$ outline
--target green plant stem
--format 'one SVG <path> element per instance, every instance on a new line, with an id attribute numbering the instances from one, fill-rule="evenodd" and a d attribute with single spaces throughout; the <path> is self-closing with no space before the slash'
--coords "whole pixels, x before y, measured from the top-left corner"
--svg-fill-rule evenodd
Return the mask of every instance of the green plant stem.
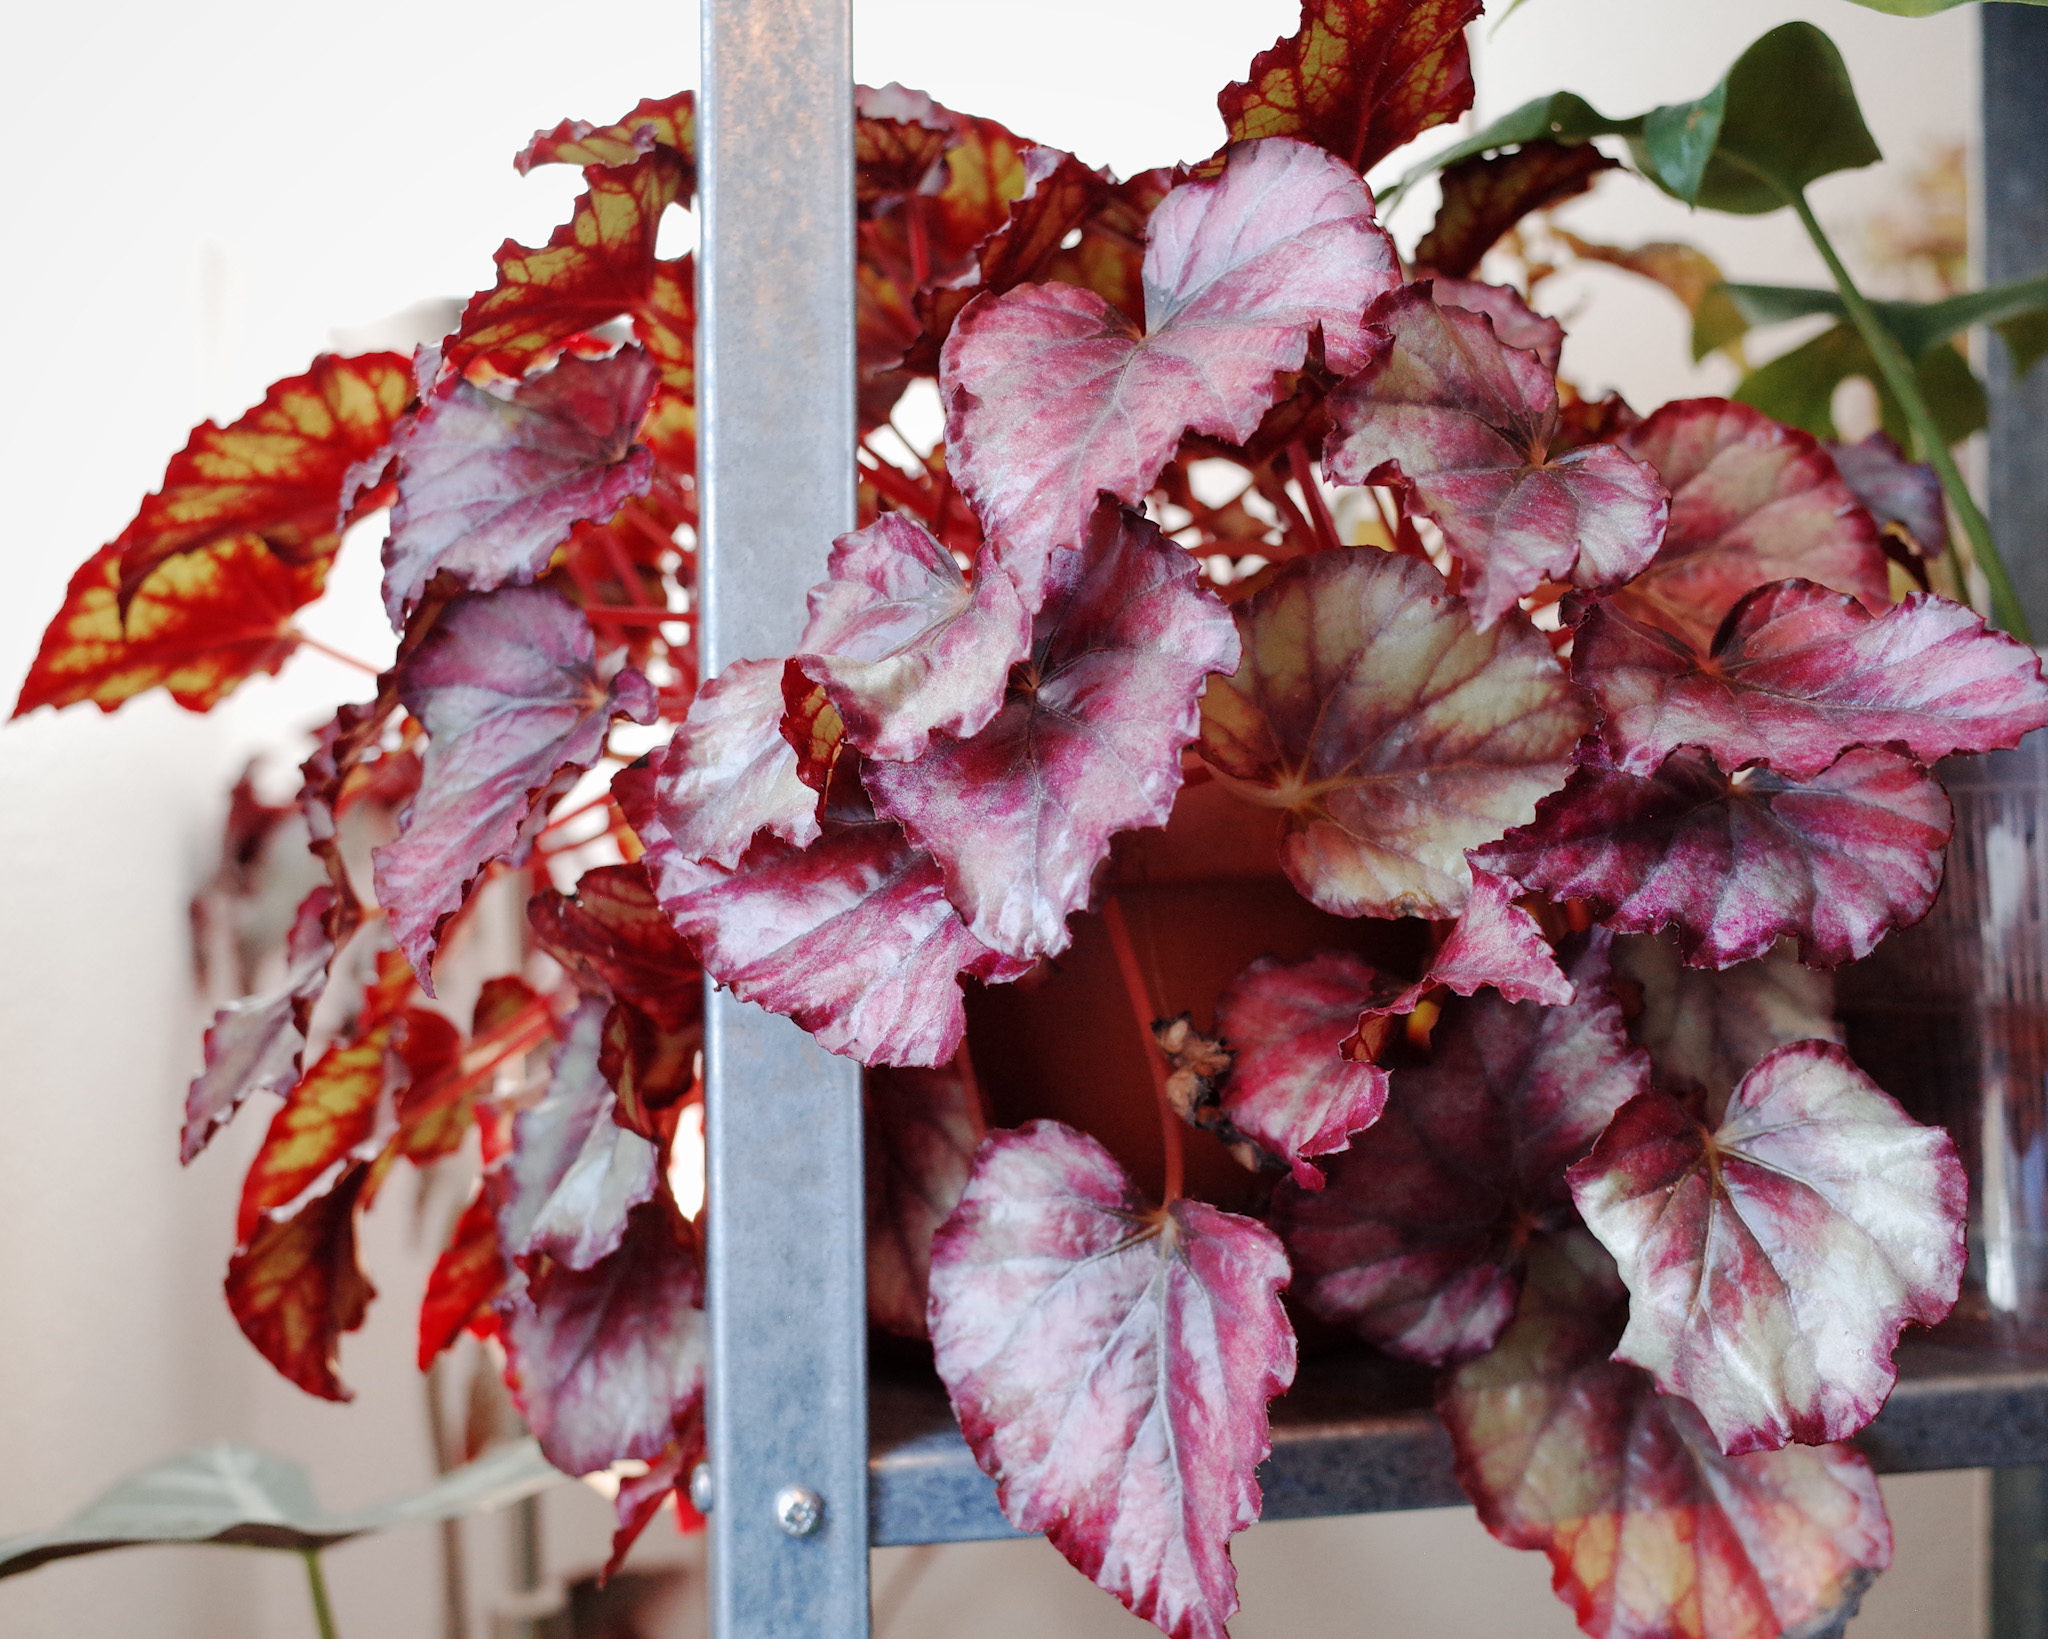
<path id="1" fill-rule="evenodd" d="M 306 1568 L 309 1591 L 320 1639 L 338 1639 L 338 1632 L 334 1620 L 318 1549 L 304 1549 L 302 1555 Z"/>
<path id="2" fill-rule="evenodd" d="M 1973 555 L 1990 588 L 1993 619 L 2015 638 L 2031 643 L 2026 617 L 1999 554 L 1987 519 L 1979 508 L 1919 388 L 1918 380 L 1902 348 L 1856 285 L 1800 189 L 1781 190 L 1826 263 L 1848 313 L 1909 422 L 1922 454 L 1933 466 L 1972 546 Z"/>

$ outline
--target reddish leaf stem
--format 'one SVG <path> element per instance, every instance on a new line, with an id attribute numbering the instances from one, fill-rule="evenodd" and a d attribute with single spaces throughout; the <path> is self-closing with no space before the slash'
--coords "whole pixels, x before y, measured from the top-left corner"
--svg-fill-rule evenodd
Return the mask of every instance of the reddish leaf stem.
<path id="1" fill-rule="evenodd" d="M 536 836 L 537 841 L 594 809 L 607 805 L 613 800 L 608 790 L 565 812 L 551 817 Z"/>
<path id="2" fill-rule="evenodd" d="M 930 524 L 935 524 L 931 500 L 922 487 L 888 461 L 863 448 L 869 459 L 860 463 L 862 472 L 882 494 Z"/>
<path id="3" fill-rule="evenodd" d="M 381 676 L 381 669 L 322 641 L 298 629 L 295 636 L 300 644 L 345 665 L 359 670 L 373 677 Z"/>
<path id="4" fill-rule="evenodd" d="M 615 624 L 653 626 L 687 621 L 687 615 L 661 606 L 593 604 L 585 607 L 586 617 L 594 621 L 607 621 Z"/>
<path id="5" fill-rule="evenodd" d="M 1308 506 L 1315 533 L 1323 550 L 1334 549 L 1342 544 L 1326 500 L 1303 445 L 1298 440 L 1289 445 L 1289 463 L 1296 481 Z"/>
<path id="6" fill-rule="evenodd" d="M 1161 1122 L 1165 1167 L 1163 1204 L 1169 1205 L 1184 1193 L 1184 1164 L 1181 1123 L 1168 1098 L 1166 1069 L 1151 1028 L 1158 1011 L 1145 980 L 1119 901 L 1113 895 L 1104 906 L 1103 918 L 1141 1041 L 1141 1047 L 1152 1079 Z"/>

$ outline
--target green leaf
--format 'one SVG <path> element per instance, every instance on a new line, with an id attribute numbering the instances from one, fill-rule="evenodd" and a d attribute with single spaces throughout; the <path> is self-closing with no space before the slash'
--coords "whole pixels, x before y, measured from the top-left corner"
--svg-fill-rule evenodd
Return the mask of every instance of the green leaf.
<path id="1" fill-rule="evenodd" d="M 1750 329 L 1750 322 L 1730 296 L 1726 285 L 1715 285 L 1704 294 L 1694 312 L 1691 339 L 1692 356 L 1696 363 L 1711 352 L 1739 341 Z"/>
<path id="2" fill-rule="evenodd" d="M 1974 325 L 2015 326 L 2025 339 L 2028 322 L 2048 313 L 2048 275 L 1965 293 L 1935 302 L 1872 302 L 1873 307 L 1909 357 L 1917 357 Z M 1765 325 L 1813 315 L 1848 317 L 1846 304 L 1834 289 L 1730 284 L 1721 287 L 1749 324 Z"/>
<path id="3" fill-rule="evenodd" d="M 2048 354 L 2048 310 L 2033 312 L 1993 325 L 2006 344 L 2012 376 L 2016 380 L 2025 375 L 2041 357 Z"/>
<path id="4" fill-rule="evenodd" d="M 1830 440 L 1839 436 L 1832 415 L 1832 398 L 1841 381 L 1855 376 L 1870 381 L 1878 393 L 1882 425 L 1903 446 L 1911 446 L 1911 431 L 1902 406 L 1888 390 L 1862 336 L 1846 321 L 1752 371 L 1737 387 L 1732 396 L 1789 425 Z M 1943 437 L 1951 446 L 1985 426 L 1988 410 L 1982 386 L 1952 344 L 1938 343 L 1919 357 L 1914 374 Z"/>
<path id="5" fill-rule="evenodd" d="M 542 1456 L 531 1438 L 503 1445 L 445 1475 L 425 1490 L 378 1507 L 329 1515 L 319 1509 L 304 1470 L 295 1463 L 258 1450 L 222 1442 L 178 1456 L 124 1479 L 56 1528 L 0 1540 L 0 1578 L 19 1574 L 60 1558 L 152 1543 L 208 1543 L 296 1551 L 317 1550 L 368 1532 L 455 1517 L 508 1504 L 541 1491 L 562 1477 Z"/>
<path id="6" fill-rule="evenodd" d="M 1854 0 L 1869 9 L 1897 16 L 1922 17 L 1953 9 L 1967 0 Z M 2048 4 L 2048 0 L 2013 0 L 2013 3 L 2040 5 Z"/>
<path id="7" fill-rule="evenodd" d="M 1632 144 L 1641 170 L 1666 190 L 1687 203 L 1736 214 L 1761 214 L 1778 209 L 1818 177 L 1871 164 L 1882 157 L 1864 124 L 1844 62 L 1832 41 L 1813 25 L 1796 21 L 1770 31 L 1746 50 L 1715 89 L 1694 102 L 1659 107 L 1644 118 L 1642 136 Z"/>
<path id="8" fill-rule="evenodd" d="M 1558 92 L 1527 102 L 1465 139 L 1425 159 L 1409 170 L 1383 195 L 1379 205 L 1384 213 L 1412 185 L 1437 171 L 1462 160 L 1543 139 L 1572 143 L 1603 135 L 1633 136 L 1641 130 L 1642 118 L 1615 119 L 1603 114 L 1572 92 Z"/>

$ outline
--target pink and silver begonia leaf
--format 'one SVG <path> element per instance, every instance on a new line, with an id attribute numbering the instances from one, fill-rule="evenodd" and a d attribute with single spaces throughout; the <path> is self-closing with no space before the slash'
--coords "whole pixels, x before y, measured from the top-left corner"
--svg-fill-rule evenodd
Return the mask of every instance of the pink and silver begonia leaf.
<path id="1" fill-rule="evenodd" d="M 1687 963 L 1721 968 L 1761 956 L 1787 934 L 1797 939 L 1802 962 L 1830 967 L 1865 956 L 1887 932 L 1923 917 L 1938 891 L 1953 816 L 1946 792 L 1911 760 L 1891 751 L 1856 747 L 1810 781 L 1792 781 L 1762 767 L 1725 775 L 1708 756 L 1689 750 L 1676 751 L 1648 778 L 1594 765 L 1579 768 L 1562 791 L 1542 805 L 1534 822 L 1475 852 L 1475 864 L 1500 872 L 1555 900 L 1582 899 L 1617 933 L 1652 933 L 1671 926 Z"/>
<path id="2" fill-rule="evenodd" d="M 1357 1027 L 1359 1015 L 1389 988 L 1387 978 L 1349 952 L 1330 950 L 1291 964 L 1269 956 L 1253 962 L 1225 987 L 1216 1005 L 1217 1034 L 1235 1055 L 1235 1063 L 1223 1085 L 1218 1111 L 1232 1129 L 1287 1166 L 1296 1184 L 1311 1190 L 1323 1188 L 1324 1174 L 1314 1160 L 1347 1149 L 1354 1135 L 1377 1121 L 1387 1100 L 1388 1075 L 1379 1065 L 1346 1059 L 1341 1048 Z"/>
<path id="3" fill-rule="evenodd" d="M 1654 471 L 1609 444 L 1594 444 L 1552 455 L 1560 406 L 1554 371 L 1536 354 L 1502 342 L 1489 316 L 1437 303 L 1425 281 L 1396 290 L 1377 300 L 1365 318 L 1380 344 L 1368 363 L 1328 401 L 1333 427 L 1324 466 L 1334 480 L 1347 484 L 1394 483 L 1404 487 L 1408 510 L 1433 519 L 1464 572 L 1463 589 L 1483 629 L 1548 579 L 1601 589 L 1627 581 L 1648 565 L 1663 536 L 1667 499 Z"/>
<path id="4" fill-rule="evenodd" d="M 1705 656 L 1618 608 L 1596 606 L 1576 631 L 1572 671 L 1603 711 L 1602 737 L 1614 766 L 1649 775 L 1680 745 L 1703 749 L 1727 769 L 1760 762 L 1793 779 L 1811 779 L 1852 745 L 1897 743 L 1926 765 L 1951 754 L 2013 748 L 2027 732 L 2048 724 L 2048 687 L 2033 649 L 1989 628 L 1968 607 L 1920 593 L 1874 617 L 1853 598 L 1801 579 L 1758 587 L 1734 606 Z"/>
<path id="5" fill-rule="evenodd" d="M 1288 1270 L 1279 1242 L 1259 1224 L 1186 1198 L 1151 1208 L 1096 1139 L 1054 1122 L 1039 1121 L 985 1140 L 959 1207 L 933 1240 L 930 1319 L 937 1368 L 977 1462 L 995 1479 L 1003 1513 L 1018 1530 L 1040 1531 L 1081 1571 L 1174 1639 L 1222 1639 L 1238 1601 L 1227 1539 L 1258 1518 L 1262 1498 L 1255 1472 L 1270 1450 L 1267 1402 L 1294 1379 L 1295 1340 L 1278 1298 Z"/>
<path id="6" fill-rule="evenodd" d="M 423 355 L 422 408 L 403 424 L 392 446 L 399 459 L 397 496 L 384 549 L 386 611 L 399 629 L 435 574 L 444 571 L 472 592 L 535 580 L 578 522 L 605 523 L 632 497 L 646 492 L 653 476 L 653 456 L 634 441 L 659 381 L 659 367 L 646 351 L 629 345 L 604 359 L 566 355 L 550 370 L 522 381 L 479 387 L 458 376 L 435 387 L 436 349 Z"/>
<path id="7" fill-rule="evenodd" d="M 1146 323 L 1143 333 L 1100 295 L 1054 282 L 979 298 L 962 313 L 941 355 L 950 471 L 974 504 L 999 561 L 1011 572 L 1029 609 L 1038 607 L 1054 552 L 1081 544 L 1102 492 L 1139 506 L 1188 429 L 1236 444 L 1248 439 L 1307 358 L 1311 334 L 1320 326 L 1331 367 L 1345 373 L 1362 362 L 1366 345 L 1358 323 L 1368 303 L 1398 281 L 1398 261 L 1359 176 L 1333 155 L 1279 137 L 1232 147 L 1219 177 L 1177 186 L 1152 213 L 1143 265 Z"/>
<path id="8" fill-rule="evenodd" d="M 1437 1404 L 1454 1446 L 1458 1476 L 1491 1534 L 1509 1546 L 1545 1552 L 1553 1566 L 1553 1586 L 1591 1639 L 1817 1639 L 1841 1633 L 1869 1582 L 1891 1562 L 1892 1532 L 1867 1459 L 1846 1444 L 1724 1456 L 1697 1412 L 1681 1398 L 1657 1393 L 1648 1374 L 1609 1356 L 1626 1299 L 1611 1262 L 1589 1236 L 1576 1230 L 1540 1240 L 1531 1251 L 1529 1281 L 1514 1321 L 1491 1352 L 1459 1367 L 1443 1381 Z"/>
<path id="9" fill-rule="evenodd" d="M 1497 340 L 1506 346 L 1534 353 L 1553 375 L 1558 370 L 1565 333 L 1562 325 L 1554 318 L 1536 312 L 1513 286 L 1487 283 L 1479 280 L 1430 274 L 1435 302 L 1442 308 L 1457 308 L 1486 316 L 1491 321 Z"/>
<path id="10" fill-rule="evenodd" d="M 869 757 L 910 762 L 923 753 L 934 730 L 961 739 L 979 732 L 1003 705 L 1010 668 L 1030 652 L 1032 621 L 1008 575 L 985 552 L 971 586 L 952 556 L 922 525 L 903 513 L 887 513 L 867 528 L 836 540 L 828 564 L 828 579 L 809 594 L 809 616 L 795 664 L 808 679 L 822 686 L 843 720 L 846 740 Z"/>
<path id="11" fill-rule="evenodd" d="M 1946 501 L 1938 474 L 1931 465 L 1908 460 L 1896 442 L 1880 429 L 1853 443 L 1830 442 L 1826 447 L 1844 481 L 1885 533 L 1902 536 L 1915 555 L 1928 560 L 1940 556 L 1947 548 L 1949 536 Z"/>
<path id="12" fill-rule="evenodd" d="M 514 1283 L 496 1305 L 510 1362 L 508 1377 L 521 1411 L 549 1461 L 568 1475 L 590 1474 L 625 1459 L 653 1463 L 701 1410 L 707 1352 L 702 1264 L 695 1231 L 664 1193 L 631 1211 L 620 1246 L 587 1271 L 550 1265 Z"/>
<path id="13" fill-rule="evenodd" d="M 648 848 L 664 912 L 697 953 L 707 973 L 742 999 L 792 1017 L 826 1049 L 868 1063 L 927 1067 L 950 1061 L 966 1029 L 959 975 L 1007 983 L 1031 966 L 987 947 L 973 936 L 949 903 L 939 866 L 891 823 L 834 824 L 807 850 L 762 837 L 730 874 L 706 866 L 675 866 L 657 824 L 645 826 L 630 784 L 623 798 L 628 818 Z"/>
<path id="14" fill-rule="evenodd" d="M 1704 653 L 1721 622 L 1739 600 L 1760 585 L 1790 578 L 1814 580 L 1879 611 L 1890 602 L 1888 566 L 1875 524 L 1817 440 L 1743 405 L 1718 398 L 1668 403 L 1619 439 L 1618 447 L 1654 468 L 1672 497 L 1663 545 L 1646 572 L 1610 595 L 1612 605 L 1640 621 L 1663 628 Z"/>
<path id="15" fill-rule="evenodd" d="M 1490 987 L 1512 1002 L 1535 1001 L 1552 1007 L 1570 1002 L 1575 992 L 1534 916 L 1517 902 L 1517 885 L 1494 873 L 1474 868 L 1470 893 L 1465 907 L 1421 979 L 1392 996 L 1379 998 L 1362 1010 L 1361 1021 L 1411 1012 L 1430 992 L 1440 986 L 1466 997 Z"/>
<path id="16" fill-rule="evenodd" d="M 496 860 L 522 857 L 547 802 L 599 758 L 614 715 L 649 723 L 655 715 L 654 692 L 642 674 L 629 666 L 607 685 L 597 677 L 595 639 L 580 610 L 549 589 L 525 586 L 457 599 L 397 671 L 398 695 L 428 733 L 419 792 L 400 818 L 398 837 L 373 852 L 376 892 L 396 939 L 431 996 L 431 963 L 444 924 L 460 909 L 486 868 Z"/>
<path id="17" fill-rule="evenodd" d="M 1570 1219 L 1564 1168 L 1588 1150 L 1614 1113 L 1649 1086 L 1649 1060 L 1628 1039 L 1620 1009 L 1609 991 L 1608 935 L 1596 929 L 1572 962 L 1573 1002 L 1555 1008 L 1484 994 L 1446 1004 L 1427 1062 L 1395 1068 L 1386 1112 L 1330 1169 L 1329 1187 L 1315 1193 L 1283 1184 L 1269 1214 L 1295 1265 L 1298 1293 L 1314 1312 L 1397 1355 L 1438 1365 L 1489 1349 L 1514 1312 L 1530 1234 Z"/>
<path id="18" fill-rule="evenodd" d="M 487 1177 L 499 1223 L 499 1243 L 507 1257 L 523 1259 L 544 1253 L 567 1269 L 586 1270 L 615 1250 L 624 1236 L 630 1210 L 653 1197 L 661 1179 L 656 1145 L 614 1120 L 617 1099 L 598 1067 L 604 1020 L 610 1004 L 604 997 L 585 996 L 569 1020 L 551 1064 L 545 1096 L 513 1118 L 511 1152 Z"/>
<path id="19" fill-rule="evenodd" d="M 1616 1354 L 1654 1374 L 1660 1388 L 1691 1400 L 1729 1454 L 1848 1438 L 1877 1415 L 1897 1378 L 1891 1355 L 1904 1324 L 1934 1324 L 1954 1306 L 1963 1269 L 1967 1184 L 1953 1142 L 1944 1130 L 1916 1123 L 1832 1042 L 1813 1041 L 1777 1047 L 1745 1075 L 1712 1133 L 1663 1091 L 1646 1093 L 1623 1109 L 1569 1179 L 1587 1226 L 1613 1254 L 1630 1292 L 1629 1322 Z"/>
<path id="20" fill-rule="evenodd" d="M 1631 1036 L 1650 1053 L 1659 1085 L 1685 1099 L 1700 1098 L 1709 1121 L 1717 1122 L 1736 1085 L 1770 1050 L 1794 1041 L 1842 1041 L 1843 1031 L 1835 1016 L 1833 975 L 1798 962 L 1792 942 L 1783 940 L 1760 958 L 1720 970 L 1687 967 L 1680 958 L 1675 941 L 1667 936 L 1625 935 L 1614 941 L 1615 975 L 1639 988 L 1641 1009 L 1630 1018 Z"/>
<path id="21" fill-rule="evenodd" d="M 921 1339 L 927 1336 L 927 1307 L 932 1236 L 955 1208 L 966 1185 L 975 1152 L 987 1130 L 980 1093 L 962 1055 L 949 1064 L 927 1069 L 875 1067 L 864 1074 L 867 1304 L 871 1323 L 899 1336 Z"/>
<path id="22" fill-rule="evenodd" d="M 672 843 L 685 857 L 732 869 L 763 831 L 801 848 L 819 837 L 818 794 L 799 778 L 797 754 L 780 730 L 785 708 L 782 660 L 736 660 L 699 689 L 679 730 L 652 760 L 662 818 Z"/>
<path id="23" fill-rule="evenodd" d="M 1204 678 L 1238 666 L 1238 634 L 1226 606 L 1198 583 L 1195 561 L 1137 515 L 1105 504 L 1081 552 L 1065 554 L 1034 624 L 1031 648 L 999 713 L 972 739 L 937 739 L 915 763 L 872 762 L 863 778 L 878 811 L 896 820 L 944 869 L 947 893 L 979 942 L 1020 960 L 1056 953 L 1070 942 L 1066 919 L 1086 904 L 1094 875 L 1119 830 L 1164 825 L 1181 784 L 1181 753 L 1198 735 Z"/>
<path id="24" fill-rule="evenodd" d="M 1593 719 L 1541 635 L 1516 611 L 1483 630 L 1430 564 L 1371 548 L 1337 548 L 1289 563 L 1269 586 L 1234 606 L 1245 659 L 1234 676 L 1211 684 L 1202 702 L 1202 754 L 1238 794 L 1288 816 L 1280 863 L 1298 890 L 1320 908 L 1341 915 L 1456 917 L 1465 909 L 1472 881 L 1466 853 L 1527 820 L 1568 775 L 1573 747 Z"/>

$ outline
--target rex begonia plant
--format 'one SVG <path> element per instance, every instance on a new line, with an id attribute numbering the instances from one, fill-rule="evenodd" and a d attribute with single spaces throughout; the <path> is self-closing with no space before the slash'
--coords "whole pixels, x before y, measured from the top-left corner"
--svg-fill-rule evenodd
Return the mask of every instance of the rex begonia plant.
<path id="1" fill-rule="evenodd" d="M 1841 1049 L 1823 976 L 1929 910 L 1952 824 L 1935 760 L 2013 746 L 2048 717 L 2034 651 L 1927 587 L 1946 497 L 2008 618 L 1997 556 L 1885 313 L 1856 293 L 1804 202 L 1808 182 L 1877 157 L 1826 36 L 1794 23 L 1758 41 L 1708 98 L 1618 121 L 1560 93 L 1437 155 L 1443 207 L 1406 257 L 1387 233 L 1363 174 L 1472 104 L 1467 0 L 1305 0 L 1302 24 L 1223 91 L 1217 152 L 1123 180 L 896 85 L 858 94 L 859 528 L 821 553 L 798 649 L 699 677 L 694 655 L 694 270 L 656 237 L 695 192 L 690 94 L 537 134 L 516 164 L 581 166 L 588 190 L 546 247 L 502 246 L 498 280 L 419 356 L 321 357 L 231 426 L 201 425 L 132 524 L 76 573 L 15 708 L 120 703 L 156 686 L 196 711 L 288 658 L 348 526 L 387 506 L 383 594 L 399 658 L 315 736 L 296 804 L 319 869 L 267 987 L 218 1013 L 184 1112 L 184 1160 L 259 1094 L 273 1113 L 243 1191 L 226 1296 L 249 1340 L 309 1393 L 345 1399 L 338 1350 L 373 1298 L 354 1236 L 398 1160 L 426 1166 L 477 1138 L 484 1168 L 420 1305 L 422 1366 L 468 1329 L 490 1336 L 541 1449 L 567 1473 L 638 1464 L 619 1494 L 619 1554 L 701 1455 L 704 1345 L 699 1234 L 670 1180 L 679 1123 L 699 1099 L 703 981 L 783 1014 L 866 1069 L 870 1312 L 929 1353 L 1006 1514 L 1175 1639 L 1217 1636 L 1237 1606 L 1228 1538 L 1258 1518 L 1270 1403 L 1295 1376 L 1295 1304 L 1379 1350 L 1437 1367 L 1460 1477 L 1495 1536 L 1547 1553 L 1588 1634 L 1743 1639 L 1831 1630 L 1890 1556 L 1889 1524 L 1855 1435 L 1885 1403 L 1899 1330 L 1946 1314 L 1963 1270 L 1964 1178 L 1948 1136 L 1911 1120 Z M 1621 168 L 1597 137 L 1624 137 L 1644 178 L 1708 209 L 1798 211 L 1927 465 L 1883 441 L 1834 448 L 1743 403 L 1695 398 L 1642 414 L 1558 378 L 1562 328 L 1478 269 L 1503 234 Z M 972 1016 L 991 986 L 1042 987 L 1094 921 L 1121 981 L 1102 1000 L 1145 1042 L 1165 1140 L 1158 1200 L 1101 1137 L 1038 1112 L 993 1131 Z M 1179 825 L 1194 794 L 1215 871 L 1300 895 L 1321 945 L 1264 954 L 1204 994 L 1162 994 L 1131 933 L 1125 832 Z M 531 958 L 457 1019 L 434 1000 L 436 955 L 499 879 L 525 883 Z M 248 866 L 286 815 L 242 786 L 230 813 L 229 860 Z M 891 417 L 915 383 L 936 384 L 944 441 L 920 451 Z M 1242 1163 L 1241 1185 L 1196 1199 L 1183 1143 Z M 1407 945 L 1356 934 L 1405 918 Z"/>

